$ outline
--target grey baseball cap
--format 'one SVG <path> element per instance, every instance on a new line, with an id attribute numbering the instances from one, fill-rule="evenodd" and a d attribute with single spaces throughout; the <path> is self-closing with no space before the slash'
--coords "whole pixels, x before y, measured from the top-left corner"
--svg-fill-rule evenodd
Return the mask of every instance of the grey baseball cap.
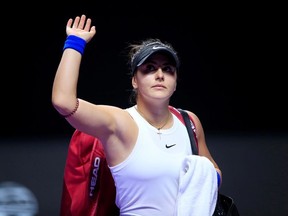
<path id="1" fill-rule="evenodd" d="M 172 47 L 157 41 L 158 42 L 153 42 L 145 45 L 137 51 L 134 55 L 131 60 L 131 70 L 132 76 L 135 72 L 137 67 L 141 66 L 153 53 L 161 52 L 169 55 L 174 62 L 173 61 L 178 71 L 180 64 L 180 62 L 176 52 Z"/>

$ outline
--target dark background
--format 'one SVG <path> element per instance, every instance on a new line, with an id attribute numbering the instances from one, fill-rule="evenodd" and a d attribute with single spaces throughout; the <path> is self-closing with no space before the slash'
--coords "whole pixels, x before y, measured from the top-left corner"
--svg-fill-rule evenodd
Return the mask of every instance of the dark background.
<path id="1" fill-rule="evenodd" d="M 1 87 L 2 97 L 1 107 L 2 119 L 0 150 L 1 173 L 0 181 L 9 180 L 18 181 L 30 187 L 37 195 L 41 204 L 40 215 L 57 215 L 61 189 L 62 174 L 68 145 L 73 129 L 53 108 L 51 102 L 51 92 L 53 80 L 61 55 L 66 35 L 65 28 L 68 18 L 83 14 L 92 18 L 97 30 L 96 36 L 88 45 L 84 53 L 79 82 L 78 96 L 96 103 L 116 105 L 124 108 L 128 106 L 128 97 L 131 86 L 129 79 L 125 47 L 131 42 L 152 37 L 156 37 L 171 43 L 178 52 L 182 64 L 180 70 L 178 87 L 171 101 L 171 105 L 193 111 L 198 115 L 206 132 L 208 144 L 214 156 L 224 171 L 225 181 L 221 189 L 235 198 L 243 215 L 287 215 L 288 211 L 284 204 L 288 201 L 287 192 L 287 138 L 287 86 L 286 79 L 287 67 L 286 24 L 282 5 L 247 4 L 227 4 L 187 5 L 180 3 L 157 5 L 153 2 L 115 3 L 111 2 L 76 4 L 62 2 L 65 6 L 49 3 L 22 3 L 5 7 L 9 15 L 2 18 L 2 83 Z M 22 161 L 16 163 L 16 157 Z M 252 193 L 252 198 L 245 197 Z"/>
<path id="2" fill-rule="evenodd" d="M 154 5 L 148 2 L 134 6 L 122 4 L 116 5 L 108 2 L 101 6 L 96 3 L 59 6 L 47 3 L 32 9 L 15 11 L 3 22 L 8 28 L 3 41 L 4 50 L 2 95 L 9 101 L 0 107 L 5 110 L 5 122 L 8 126 L 2 127 L 2 135 L 40 136 L 69 134 L 71 130 L 65 120 L 61 119 L 51 105 L 51 91 L 53 79 L 61 56 L 66 35 L 65 28 L 68 18 L 83 14 L 92 18 L 97 30 L 96 35 L 86 48 L 79 80 L 78 96 L 97 103 L 110 104 L 123 107 L 128 107 L 128 92 L 131 88 L 128 72 L 126 50 L 128 43 L 150 37 L 156 37 L 172 43 L 179 54 L 182 63 L 179 84 L 170 104 L 194 111 L 200 118 L 206 131 L 266 131 L 287 132 L 286 100 L 287 88 L 285 75 L 287 71 L 285 41 L 284 15 L 280 5 L 225 5 L 213 4 L 203 6 L 179 4 Z M 2 98 L 2 103 L 7 102 Z"/>

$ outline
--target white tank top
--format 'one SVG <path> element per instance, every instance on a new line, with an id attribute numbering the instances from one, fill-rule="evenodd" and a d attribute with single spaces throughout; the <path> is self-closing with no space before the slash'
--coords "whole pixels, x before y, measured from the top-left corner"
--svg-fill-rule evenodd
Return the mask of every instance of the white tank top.
<path id="1" fill-rule="evenodd" d="M 112 174 L 115 182 L 116 190 L 116 204 L 120 209 L 120 216 L 166 216 L 173 215 L 175 207 L 178 191 L 178 183 L 181 163 L 186 155 L 191 154 L 191 148 L 188 133 L 183 123 L 173 114 L 173 124 L 172 128 L 160 130 L 161 134 L 158 134 L 158 130 L 147 122 L 136 110 L 134 106 L 127 109 L 139 127 L 139 131 L 137 140 L 133 150 L 126 160 L 119 164 L 110 168 Z"/>

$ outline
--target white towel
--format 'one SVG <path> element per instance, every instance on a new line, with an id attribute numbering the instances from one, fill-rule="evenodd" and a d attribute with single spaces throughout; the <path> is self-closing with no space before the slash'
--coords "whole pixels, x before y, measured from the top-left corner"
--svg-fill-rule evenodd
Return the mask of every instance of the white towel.
<path id="1" fill-rule="evenodd" d="M 215 169 L 211 161 L 207 158 L 202 156 L 194 155 L 190 155 L 185 158 L 183 162 L 179 180 L 179 190 L 177 203 L 174 216 L 211 216 L 213 213 L 216 205 L 218 189 L 217 180 L 217 174 Z"/>

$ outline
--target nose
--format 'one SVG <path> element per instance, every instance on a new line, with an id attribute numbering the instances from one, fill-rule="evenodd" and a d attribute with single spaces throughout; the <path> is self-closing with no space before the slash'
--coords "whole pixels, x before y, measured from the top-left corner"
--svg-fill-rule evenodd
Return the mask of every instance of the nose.
<path id="1" fill-rule="evenodd" d="M 162 79 L 163 81 L 164 77 L 164 72 L 163 72 L 161 67 L 159 67 L 156 72 L 156 79 Z"/>

